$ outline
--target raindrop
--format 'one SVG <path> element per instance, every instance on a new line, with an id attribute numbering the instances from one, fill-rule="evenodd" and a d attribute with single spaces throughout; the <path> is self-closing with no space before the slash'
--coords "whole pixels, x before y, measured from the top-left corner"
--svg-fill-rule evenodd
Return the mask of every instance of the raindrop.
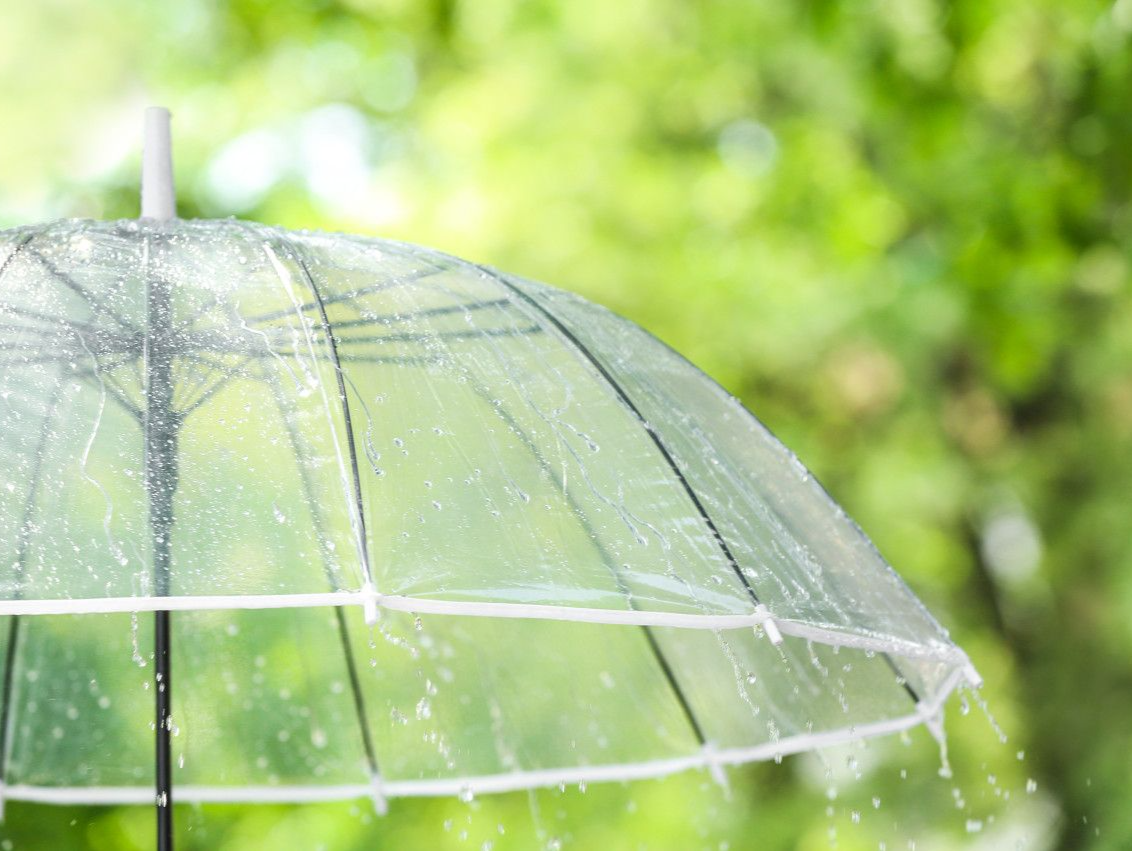
<path id="1" fill-rule="evenodd" d="M 131 629 L 132 660 L 140 668 L 146 667 L 146 660 L 141 656 L 138 638 L 138 630 L 139 626 L 138 613 L 135 612 L 130 614 Z"/>
<path id="2" fill-rule="evenodd" d="M 474 799 L 474 794 L 470 788 L 465 786 L 460 791 L 458 796 L 460 801 L 466 803 L 471 803 Z"/>
<path id="3" fill-rule="evenodd" d="M 972 689 L 971 694 L 973 699 L 983 713 L 987 720 L 999 739 L 1000 743 L 1006 744 L 1009 739 L 990 711 L 987 702 L 983 699 L 978 691 Z"/>
<path id="4" fill-rule="evenodd" d="M 288 520 L 277 504 L 273 502 L 272 505 L 272 509 L 275 520 L 280 524 L 285 524 Z"/>
<path id="5" fill-rule="evenodd" d="M 1027 794 L 1032 794 L 1036 792 L 1038 787 L 1037 782 L 1032 778 L 1028 778 L 1026 784 L 1026 790 Z"/>
<path id="6" fill-rule="evenodd" d="M 416 706 L 416 716 L 418 720 L 425 720 L 431 717 L 431 706 L 427 697 L 422 697 Z"/>

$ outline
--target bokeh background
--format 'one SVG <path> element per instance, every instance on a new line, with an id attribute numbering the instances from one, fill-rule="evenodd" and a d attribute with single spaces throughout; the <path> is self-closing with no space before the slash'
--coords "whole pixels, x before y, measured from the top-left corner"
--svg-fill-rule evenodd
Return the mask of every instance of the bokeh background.
<path id="1" fill-rule="evenodd" d="M 366 803 L 300 807 L 208 807 L 178 810 L 185 848 L 457 849 L 1126 849 L 1132 846 L 1132 598 L 1132 0 L 868 0 L 852 3 L 757 0 L 439 0 L 84 2 L 0 0 L 0 227 L 67 216 L 136 217 L 141 107 L 158 102 L 174 110 L 177 185 L 183 216 L 239 216 L 289 227 L 343 230 L 420 242 L 581 293 L 640 323 L 720 380 L 804 459 L 971 655 L 987 681 L 983 693 L 1001 734 L 971 697 L 948 706 L 951 778 L 940 777 L 940 751 L 927 733 L 732 771 L 729 794 L 698 774 L 651 783 L 453 801 L 399 802 L 380 820 Z M 55 808 L 8 803 L 0 848 L 150 848 L 153 814 L 146 808 Z"/>

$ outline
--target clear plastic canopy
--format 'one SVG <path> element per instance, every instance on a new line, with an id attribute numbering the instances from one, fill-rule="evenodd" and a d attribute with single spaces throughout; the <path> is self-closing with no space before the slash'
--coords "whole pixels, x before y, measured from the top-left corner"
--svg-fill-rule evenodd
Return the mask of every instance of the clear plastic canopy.
<path id="1" fill-rule="evenodd" d="M 151 696 L 145 690 L 149 624 L 130 612 L 173 610 L 178 800 L 278 800 L 474 793 L 587 780 L 628 779 L 765 758 L 930 721 L 970 667 L 965 656 L 801 464 L 739 403 L 675 353 L 634 325 L 577 297 L 413 246 L 348 236 L 287 232 L 241 222 L 61 222 L 0 233 L 0 614 L 7 619 L 0 768 L 9 797 L 66 801 L 152 801 Z M 153 454 L 165 457 L 167 505 L 153 507 Z"/>

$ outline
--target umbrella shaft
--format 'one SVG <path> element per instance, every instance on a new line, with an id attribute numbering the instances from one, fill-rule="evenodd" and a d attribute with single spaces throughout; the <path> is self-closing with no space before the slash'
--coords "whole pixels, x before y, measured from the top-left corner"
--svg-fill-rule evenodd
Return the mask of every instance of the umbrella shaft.
<path id="1" fill-rule="evenodd" d="M 155 594 L 161 598 L 170 594 L 171 538 L 174 522 L 174 499 L 178 478 L 178 440 L 179 420 L 173 405 L 173 352 L 169 341 L 172 325 L 171 301 L 168 283 L 152 274 L 147 281 L 147 331 L 144 345 L 145 389 L 146 402 L 144 420 L 145 479 L 149 502 Z M 171 745 L 171 719 L 170 615 L 169 611 L 156 611 L 155 616 L 155 771 L 158 851 L 173 851 L 173 803 Z"/>
<path id="2" fill-rule="evenodd" d="M 157 846 L 160 851 L 172 851 L 173 845 L 171 733 L 170 622 L 170 612 L 158 610 L 155 614 L 155 634 L 156 740 L 155 754 L 157 809 Z"/>

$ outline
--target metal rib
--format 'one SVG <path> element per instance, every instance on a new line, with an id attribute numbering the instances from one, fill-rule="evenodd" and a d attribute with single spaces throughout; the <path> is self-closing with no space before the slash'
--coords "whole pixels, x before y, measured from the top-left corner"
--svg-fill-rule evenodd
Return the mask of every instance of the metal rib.
<path id="1" fill-rule="evenodd" d="M 21 520 L 16 563 L 19 582 L 14 596 L 21 599 L 24 574 L 29 543 L 29 526 L 35 512 L 51 422 L 62 394 L 63 383 L 61 380 L 56 386 L 47 406 L 31 472 L 31 484 Z M 5 665 L 0 697 L 0 789 L 6 783 L 10 741 L 9 730 L 12 716 L 11 709 L 14 681 L 14 666 L 21 633 L 21 616 L 12 615 L 9 623 L 8 640 L 5 656 Z"/>
<path id="2" fill-rule="evenodd" d="M 707 744 L 704 731 L 670 664 L 664 654 L 651 627 L 642 625 L 641 629 L 653 655 L 664 676 L 700 746 Z M 513 431 L 531 454 L 546 476 L 553 478 L 554 471 L 549 462 L 525 430 L 501 404 L 496 405 L 487 389 L 473 377 L 469 377 L 469 385 L 478 398 Z M 625 584 L 616 565 L 583 511 L 571 494 L 564 489 L 563 494 L 586 534 L 593 544 L 600 558 L 632 609 L 637 610 L 631 591 Z"/>
<path id="3" fill-rule="evenodd" d="M 392 289 L 413 283 L 444 271 L 439 267 L 421 270 L 416 273 L 405 275 L 380 284 L 375 284 L 352 291 L 331 296 L 324 300 L 316 294 L 316 299 L 301 305 L 297 309 L 303 312 L 317 308 L 320 312 L 324 311 L 326 305 L 354 299 L 362 296 Z M 286 317 L 294 313 L 296 307 L 292 307 L 244 318 L 248 324 L 269 321 Z"/>
<path id="4" fill-rule="evenodd" d="M 713 535 L 735 574 L 739 577 L 753 602 L 758 605 L 760 601 L 753 587 L 739 566 L 730 548 L 659 435 L 651 426 L 624 389 L 600 361 L 573 333 L 568 327 L 535 299 L 489 268 L 481 266 L 476 266 L 543 316 L 596 368 L 626 406 L 630 409 L 652 440 L 682 484 L 685 490 Z M 889 653 L 883 651 L 882 656 L 901 682 L 902 686 L 914 703 L 920 703 L 920 697 Z"/>
<path id="5" fill-rule="evenodd" d="M 334 608 L 338 632 L 351 689 L 367 764 L 372 778 L 381 776 L 375 749 L 368 723 L 368 717 L 355 658 L 349 636 L 349 632 L 343 608 L 339 606 Z M 261 367 L 264 378 L 270 385 L 291 444 L 312 523 L 320 540 L 325 540 L 323 521 L 308 471 L 301 460 L 305 456 L 301 445 L 301 437 L 288 416 L 285 399 L 277 378 Z M 323 558 L 323 571 L 332 590 L 341 590 L 341 584 L 327 561 Z"/>
<path id="6" fill-rule="evenodd" d="M 360 553 L 365 578 L 372 587 L 373 580 L 368 551 L 368 544 L 359 468 L 350 408 L 343 371 L 332 329 L 321 294 L 306 264 L 296 252 L 294 256 L 295 261 L 309 287 L 314 294 L 334 366 L 343 416 L 351 468 L 352 479 L 357 517 Z"/>
<path id="7" fill-rule="evenodd" d="M 487 267 L 476 266 L 518 297 L 553 325 L 561 334 L 596 370 L 635 417 L 676 477 L 707 527 L 732 570 L 739 579 L 751 599 L 757 605 L 761 603 L 759 598 L 719 530 L 662 439 L 650 424 L 622 386 L 597 357 L 578 338 L 571 330 L 547 309 L 530 296 Z"/>

